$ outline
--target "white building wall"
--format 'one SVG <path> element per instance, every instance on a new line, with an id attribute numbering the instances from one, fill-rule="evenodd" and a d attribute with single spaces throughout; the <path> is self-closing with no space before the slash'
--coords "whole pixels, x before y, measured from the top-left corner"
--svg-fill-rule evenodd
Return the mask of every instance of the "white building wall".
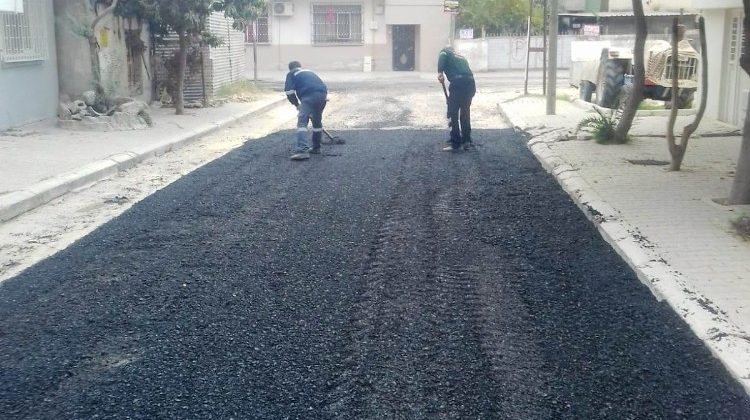
<path id="1" fill-rule="evenodd" d="M 709 83 L 721 83 L 724 69 L 724 48 L 726 16 L 725 10 L 721 9 L 703 10 L 703 15 L 705 19 L 706 31 L 707 51 L 709 56 L 708 65 L 708 77 Z M 706 105 L 706 115 L 711 118 L 718 119 L 721 111 L 721 107 L 722 91 L 721 86 L 713 86 L 708 88 L 708 93 Z"/>
<path id="2" fill-rule="evenodd" d="M 416 56 L 417 70 L 426 71 L 436 70 L 439 51 L 450 42 L 451 15 L 444 12 L 442 2 L 431 0 L 385 0 L 385 19 L 386 25 L 418 25 Z M 389 33 L 389 48 L 391 47 Z"/>
<path id="3" fill-rule="evenodd" d="M 730 66 L 737 66 L 736 62 L 731 64 L 727 58 L 730 47 L 728 43 L 730 28 L 729 14 L 732 12 L 741 13 L 742 9 L 742 0 L 692 0 L 692 6 L 700 11 L 705 18 L 707 43 L 709 85 L 706 106 L 706 116 L 742 126 L 744 115 L 743 111 L 747 105 L 747 93 L 750 88 L 750 77 L 741 69 L 734 69 L 737 77 L 731 77 L 733 72 Z M 738 100 L 736 95 L 740 95 Z"/>
<path id="4" fill-rule="evenodd" d="M 274 16 L 272 0 L 269 20 L 269 43 L 258 47 L 258 66 L 262 69 L 286 69 L 289 61 L 298 60 L 306 67 L 321 70 L 341 70 L 362 71 L 365 57 L 373 57 L 373 70 L 378 71 L 392 70 L 392 25 L 416 25 L 416 70 L 421 71 L 435 70 L 438 51 L 449 41 L 451 17 L 443 12 L 443 2 L 434 0 L 317 0 L 313 3 L 309 0 L 292 0 L 294 11 L 292 16 Z M 363 43 L 358 43 L 335 45 L 312 45 L 311 3 L 317 4 L 348 5 L 361 5 Z M 247 48 L 248 68 L 252 68 L 252 46 L 248 44 Z"/>
<path id="5" fill-rule="evenodd" d="M 42 1 L 44 18 L 46 26 L 48 57 L 43 60 L 18 63 L 0 63 L 0 130 L 55 116 L 58 99 L 58 88 L 53 8 L 51 2 Z"/>
<path id="6" fill-rule="evenodd" d="M 691 10 L 690 0 L 651 0 L 648 2 L 644 1 L 643 4 L 645 12 L 654 11 L 652 12 L 667 11 L 678 11 L 684 8 L 686 12 Z M 632 0 L 610 0 L 609 4 L 610 11 L 632 11 Z"/>

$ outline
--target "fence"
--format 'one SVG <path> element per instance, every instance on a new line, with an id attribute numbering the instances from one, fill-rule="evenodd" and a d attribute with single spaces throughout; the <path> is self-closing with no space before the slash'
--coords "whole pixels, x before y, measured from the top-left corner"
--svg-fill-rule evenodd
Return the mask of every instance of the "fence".
<path id="1" fill-rule="evenodd" d="M 455 48 L 469 60 L 471 67 L 477 71 L 489 71 L 519 69 L 524 69 L 526 65 L 527 41 L 526 34 L 502 35 L 469 40 L 455 39 Z M 634 47 L 635 35 L 607 35 L 593 36 L 571 35 L 558 35 L 557 69 L 571 69 L 575 41 L 599 41 L 612 47 L 630 48 Z M 529 63 L 530 69 L 541 69 L 543 65 L 543 54 L 539 52 L 531 52 Z M 540 48 L 544 45 L 542 36 L 531 36 L 531 48 Z M 649 35 L 649 39 L 669 39 L 666 35 Z"/>

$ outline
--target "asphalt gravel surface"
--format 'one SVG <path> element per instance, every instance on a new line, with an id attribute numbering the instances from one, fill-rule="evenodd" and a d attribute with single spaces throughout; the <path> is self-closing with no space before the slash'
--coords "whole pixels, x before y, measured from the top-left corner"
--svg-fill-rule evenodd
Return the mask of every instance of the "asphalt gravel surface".
<path id="1" fill-rule="evenodd" d="M 3 418 L 363 418 L 638 419 L 657 418 L 750 419 L 750 402 L 741 388 L 667 304 L 657 302 L 526 149 L 521 137 L 509 130 L 476 130 L 477 151 L 440 153 L 446 132 L 426 130 L 353 130 L 338 133 L 348 144 L 324 147 L 324 154 L 301 163 L 288 160 L 289 130 L 247 144 L 159 191 L 66 249 L 0 285 L 0 412 Z"/>

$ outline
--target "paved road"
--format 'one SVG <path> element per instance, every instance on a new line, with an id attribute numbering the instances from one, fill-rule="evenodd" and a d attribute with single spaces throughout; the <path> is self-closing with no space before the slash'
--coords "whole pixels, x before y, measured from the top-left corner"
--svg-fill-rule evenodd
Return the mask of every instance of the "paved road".
<path id="1" fill-rule="evenodd" d="M 655 300 L 527 151 L 519 137 L 509 130 L 477 130 L 478 151 L 458 154 L 437 152 L 445 132 L 428 130 L 356 130 L 343 132 L 348 144 L 324 148 L 326 154 L 302 163 L 288 161 L 288 131 L 248 144 L 159 191 L 57 255 L 0 285 L 0 411 L 4 418 L 502 418 L 524 419 L 575 418 L 750 418 L 749 399 L 671 309 Z"/>

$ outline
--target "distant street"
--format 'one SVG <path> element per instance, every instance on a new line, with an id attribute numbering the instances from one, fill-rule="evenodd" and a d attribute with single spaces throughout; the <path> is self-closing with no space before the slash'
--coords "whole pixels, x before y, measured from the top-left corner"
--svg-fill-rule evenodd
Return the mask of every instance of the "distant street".
<path id="1" fill-rule="evenodd" d="M 301 163 L 288 160 L 292 130 L 285 130 L 247 143 L 158 191 L 61 252 L 0 284 L 0 412 L 3 418 L 484 418 L 539 419 L 750 418 L 750 399 L 690 329 L 666 304 L 657 301 L 526 149 L 522 136 L 507 128 L 497 114 L 497 102 L 514 95 L 519 79 L 482 79 L 474 108 L 476 150 L 454 154 L 439 152 L 446 138 L 443 93 L 432 79 L 398 84 L 381 81 L 356 85 L 337 80 L 324 124 L 348 143 L 324 147 L 323 154 Z"/>

